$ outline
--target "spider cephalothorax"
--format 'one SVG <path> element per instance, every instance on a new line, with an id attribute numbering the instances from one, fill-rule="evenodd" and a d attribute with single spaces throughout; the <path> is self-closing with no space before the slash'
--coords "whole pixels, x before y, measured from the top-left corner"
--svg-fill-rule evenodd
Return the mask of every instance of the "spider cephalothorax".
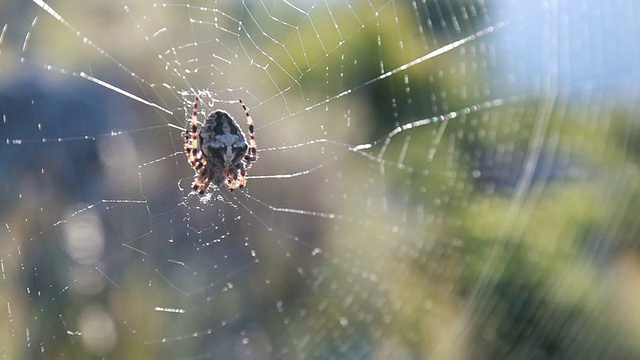
<path id="1" fill-rule="evenodd" d="M 203 196 L 212 181 L 218 188 L 223 186 L 231 191 L 237 188 L 243 188 L 246 184 L 246 172 L 257 158 L 254 127 L 252 119 L 247 108 L 241 100 L 239 101 L 245 113 L 249 127 L 249 143 L 236 121 L 226 112 L 219 109 L 210 114 L 199 130 L 197 126 L 197 121 L 199 98 L 195 97 L 192 117 L 185 133 L 185 152 L 191 165 L 197 172 L 192 188 Z"/>

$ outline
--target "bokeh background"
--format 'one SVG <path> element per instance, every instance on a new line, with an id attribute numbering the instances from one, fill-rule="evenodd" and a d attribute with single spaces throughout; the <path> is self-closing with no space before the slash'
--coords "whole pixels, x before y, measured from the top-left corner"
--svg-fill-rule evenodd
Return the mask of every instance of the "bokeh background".
<path id="1" fill-rule="evenodd" d="M 0 353 L 5 358 L 220 359 L 640 359 L 639 152 L 639 6 L 633 1 L 600 2 L 479 0 L 313 1 L 46 1 L 0 1 L 0 175 Z M 248 187 L 234 193 L 212 187 L 205 198 L 188 192 L 194 175 L 183 152 L 183 134 L 196 94 L 203 100 L 199 122 L 217 107 L 226 110 L 245 128 L 239 97 L 251 108 L 260 157 L 249 173 Z"/>

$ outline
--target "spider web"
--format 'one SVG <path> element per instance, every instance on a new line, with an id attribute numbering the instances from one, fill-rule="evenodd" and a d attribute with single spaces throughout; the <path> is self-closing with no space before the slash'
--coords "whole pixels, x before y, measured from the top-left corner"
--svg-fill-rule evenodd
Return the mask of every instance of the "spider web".
<path id="1" fill-rule="evenodd" d="M 607 5 L 591 0 L 575 6 L 562 2 L 460 0 L 368 1 L 106 1 L 71 2 L 33 0 L 0 5 L 0 129 L 3 182 L 0 240 L 0 353 L 6 358 L 79 358 L 254 359 L 347 358 L 352 359 L 637 358 L 640 312 L 636 298 L 640 274 L 638 247 L 638 90 L 638 6 L 630 0 Z M 231 192 L 213 186 L 203 198 L 189 191 L 194 174 L 183 151 L 184 133 L 196 95 L 202 100 L 199 121 L 219 107 L 244 124 L 240 98 L 248 105 L 255 124 L 259 159 L 249 171 L 247 188 Z"/>

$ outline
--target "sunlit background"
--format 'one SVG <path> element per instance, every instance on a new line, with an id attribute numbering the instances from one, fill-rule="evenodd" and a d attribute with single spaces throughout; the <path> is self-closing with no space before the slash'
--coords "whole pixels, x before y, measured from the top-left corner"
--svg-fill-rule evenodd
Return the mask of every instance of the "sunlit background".
<path id="1" fill-rule="evenodd" d="M 466 0 L 196 1 L 0 1 L 0 175 L 0 356 L 13 359 L 640 359 L 639 145 L 640 50 L 639 5 L 631 0 L 604 2 Z M 224 109 L 247 131 L 239 98 L 248 105 L 255 125 L 259 159 L 249 171 L 247 187 L 232 192 L 212 186 L 204 197 L 190 192 L 194 174 L 184 153 L 184 136 L 196 95 L 201 99 L 199 122 L 215 109 Z"/>

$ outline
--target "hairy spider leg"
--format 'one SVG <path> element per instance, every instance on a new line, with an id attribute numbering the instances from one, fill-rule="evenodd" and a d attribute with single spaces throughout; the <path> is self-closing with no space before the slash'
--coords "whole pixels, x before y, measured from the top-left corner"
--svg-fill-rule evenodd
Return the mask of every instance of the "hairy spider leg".
<path id="1" fill-rule="evenodd" d="M 253 162 L 257 161 L 257 152 L 255 138 L 255 130 L 253 121 L 249 113 L 249 109 L 245 105 L 241 99 L 238 99 L 245 113 L 247 119 L 247 123 L 249 126 L 249 147 L 247 153 L 244 157 L 246 169 L 250 168 Z"/>
<path id="2" fill-rule="evenodd" d="M 184 148 L 189 162 L 192 167 L 198 171 L 198 175 L 191 186 L 193 190 L 198 190 L 202 196 L 208 187 L 211 180 L 211 175 L 207 170 L 206 166 L 207 161 L 199 150 L 199 138 L 197 126 L 197 120 L 199 99 L 196 95 L 194 102 L 194 105 L 190 122 L 185 133 L 185 144 Z"/>
<path id="3" fill-rule="evenodd" d="M 199 99 L 196 95 L 194 102 L 194 104 L 191 121 L 189 125 L 187 131 L 185 131 L 185 146 L 184 148 L 190 164 L 194 169 L 198 170 L 206 164 L 206 160 L 199 151 L 199 145 L 197 129 L 197 119 L 198 111 Z"/>
<path id="4" fill-rule="evenodd" d="M 243 188 L 246 184 L 246 168 L 242 168 L 240 171 L 240 176 L 238 180 L 239 180 L 239 188 Z"/>
<path id="5" fill-rule="evenodd" d="M 235 171 L 231 170 L 226 173 L 227 179 L 225 186 L 229 191 L 232 191 L 238 188 L 238 171 Z"/>
<path id="6" fill-rule="evenodd" d="M 191 185 L 192 189 L 196 190 L 200 189 L 199 193 L 203 194 L 206 189 L 207 188 L 202 188 L 205 183 L 206 183 L 208 187 L 208 182 L 211 176 L 207 173 L 207 169 L 204 167 L 198 171 L 198 174 L 196 178 Z"/>
<path id="7" fill-rule="evenodd" d="M 210 176 L 206 176 L 206 177 L 204 181 L 200 186 L 199 194 L 203 196 L 209 186 L 211 181 L 211 176 L 208 174 Z M 199 178 L 199 180 L 201 179 L 203 178 Z M 196 189 L 195 186 L 194 189 Z"/>

